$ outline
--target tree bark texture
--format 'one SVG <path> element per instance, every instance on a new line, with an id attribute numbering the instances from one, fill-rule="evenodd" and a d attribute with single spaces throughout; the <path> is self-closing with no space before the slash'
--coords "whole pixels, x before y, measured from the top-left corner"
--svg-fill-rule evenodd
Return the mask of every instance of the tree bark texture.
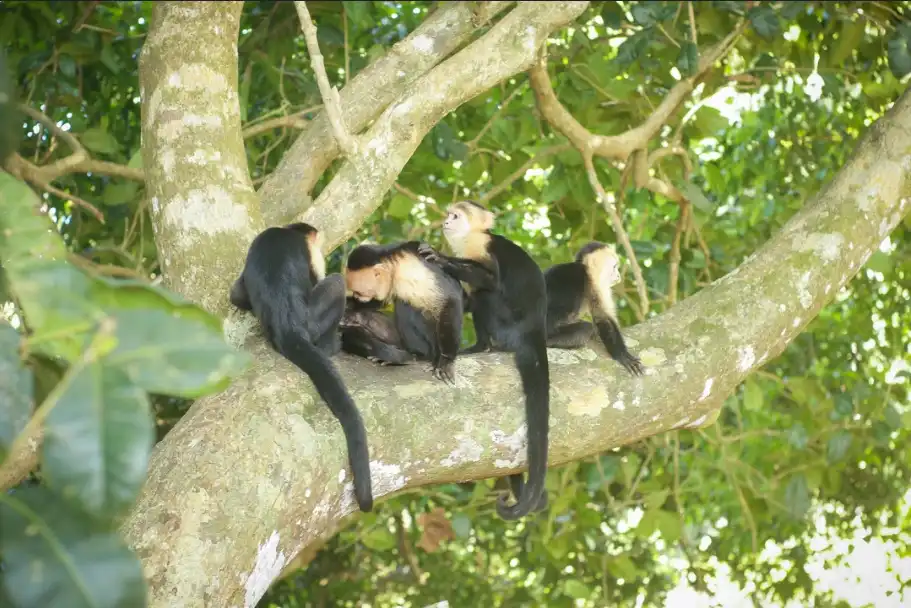
<path id="1" fill-rule="evenodd" d="M 550 464 L 566 463 L 674 428 L 701 425 L 750 372 L 778 354 L 859 269 L 911 207 L 911 93 L 906 92 L 885 117 L 871 127 L 844 168 L 774 237 L 734 271 L 663 314 L 626 331 L 631 347 L 649 368 L 643 377 L 630 377 L 597 346 L 577 351 L 550 350 L 552 397 Z M 222 393 L 199 400 L 154 451 L 145 488 L 122 530 L 142 561 L 150 587 L 150 606 L 253 606 L 297 552 L 330 535 L 342 519 L 356 511 L 342 431 L 301 372 L 266 347 L 248 316 L 231 315 L 226 322 L 227 337 L 251 351 L 255 364 Z M 144 152 L 151 196 L 157 196 L 156 229 L 170 285 L 214 311 L 224 313 L 227 285 L 241 268 L 243 251 L 260 220 L 248 178 L 234 173 L 244 167 L 236 107 L 236 5 L 159 3 L 142 61 Z M 522 392 L 510 355 L 490 354 L 459 357 L 455 388 L 433 379 L 425 365 L 386 369 L 343 355 L 335 360 L 364 417 L 370 443 L 373 486 L 377 498 L 427 484 L 502 476 L 525 468 L 525 434 Z M 322 208 L 352 214 L 341 221 L 354 226 L 369 212 L 431 124 L 484 87 L 529 67 L 546 35 L 581 13 L 585 3 L 565 2 L 537 14 L 536 3 L 520 3 L 485 35 L 436 68 L 469 68 L 463 82 L 448 83 L 429 72 L 384 112 L 364 138 L 375 152 L 384 148 L 392 159 L 376 165 L 366 155 L 347 162 L 371 173 L 367 178 L 344 166 L 307 215 L 321 218 Z M 220 97 L 194 101 L 211 93 L 181 79 L 188 68 L 202 75 Z M 168 151 L 181 159 L 221 150 L 220 162 L 168 164 Z M 501 45 L 497 60 L 475 55 L 489 51 L 487 37 Z M 204 231 L 198 221 L 203 208 L 216 225 Z M 211 43 L 213 51 L 202 54 L 184 47 L 192 40 L 194 49 Z M 343 229 L 321 226 L 331 231 L 336 243 Z M 529 21 L 521 28 L 516 14 Z"/>

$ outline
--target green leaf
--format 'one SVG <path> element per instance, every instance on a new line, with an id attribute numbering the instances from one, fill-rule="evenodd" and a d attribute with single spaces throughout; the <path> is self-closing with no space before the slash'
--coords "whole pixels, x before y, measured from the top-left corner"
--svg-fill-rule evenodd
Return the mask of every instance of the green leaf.
<path id="1" fill-rule="evenodd" d="M 142 158 L 142 152 L 141 147 L 136 149 L 136 150 L 131 157 L 127 165 L 129 168 L 138 169 L 143 169 Z"/>
<path id="2" fill-rule="evenodd" d="M 854 403 L 851 395 L 847 393 L 837 393 L 834 398 L 834 413 L 836 414 L 835 419 L 841 419 L 851 416 L 854 411 Z"/>
<path id="3" fill-rule="evenodd" d="M 220 331 L 215 331 L 192 318 L 185 318 L 176 311 L 157 309 L 133 309 L 113 312 L 116 325 L 117 345 L 106 359 L 107 365 L 118 367 L 126 373 L 134 383 L 149 392 L 191 398 L 217 390 L 249 365 L 248 355 L 229 347 Z"/>
<path id="4" fill-rule="evenodd" d="M 619 68 L 624 68 L 633 64 L 647 48 L 650 41 L 651 35 L 648 31 L 644 30 L 634 34 L 626 39 L 617 49 L 617 53 L 615 61 Z"/>
<path id="5" fill-rule="evenodd" d="M 0 321 L 0 456 L 5 455 L 18 435 L 25 427 L 31 415 L 33 395 L 32 373 L 22 365 L 19 354 L 20 334 L 12 327 Z"/>
<path id="6" fill-rule="evenodd" d="M 899 27 L 888 42 L 887 47 L 887 55 L 890 69 L 895 77 L 900 79 L 911 72 L 911 27 Z"/>
<path id="7" fill-rule="evenodd" d="M 810 498 L 808 486 L 806 478 L 803 474 L 795 474 L 789 481 L 785 489 L 785 493 L 784 498 L 787 511 L 794 519 L 802 519 L 810 508 Z"/>
<path id="8" fill-rule="evenodd" d="M 4 585 L 15 606 L 51 608 L 114 608 L 146 606 L 146 586 L 140 562 L 114 531 L 101 529 L 93 520 L 69 507 L 67 503 L 46 488 L 34 486 L 0 496 L 0 552 L 5 560 L 2 575 Z"/>
<path id="9" fill-rule="evenodd" d="M 714 0 L 713 5 L 721 11 L 743 14 L 742 13 L 746 6 L 746 2 L 743 0 Z"/>
<path id="10" fill-rule="evenodd" d="M 590 597 L 592 592 L 590 588 L 583 583 L 575 579 L 569 579 L 564 581 L 563 588 L 565 594 L 574 599 L 584 600 Z"/>
<path id="11" fill-rule="evenodd" d="M 644 505 L 646 509 L 659 509 L 665 502 L 670 492 L 669 488 L 657 491 L 647 494 L 644 500 Z"/>
<path id="12" fill-rule="evenodd" d="M 693 125 L 702 137 L 711 137 L 729 128 L 730 122 L 718 109 L 705 105 L 698 110 L 693 118 Z"/>
<path id="13" fill-rule="evenodd" d="M 806 2 L 802 0 L 790 0 L 783 3 L 780 12 L 782 17 L 787 20 L 792 20 L 799 16 L 801 13 L 806 11 Z"/>
<path id="14" fill-rule="evenodd" d="M 748 379 L 744 384 L 744 406 L 747 411 L 757 411 L 761 409 L 763 404 L 763 393 L 761 387 L 753 379 Z"/>
<path id="15" fill-rule="evenodd" d="M 851 56 L 854 49 L 858 48 L 864 38 L 867 20 L 860 18 L 855 21 L 842 21 L 842 23 L 837 44 L 834 44 L 828 58 L 828 65 L 838 68 Z M 790 3 L 785 3 L 786 8 Z M 784 9 L 781 14 L 784 15 Z"/>
<path id="16" fill-rule="evenodd" d="M 790 428 L 787 435 L 789 444 L 799 450 L 805 449 L 808 443 L 809 437 L 806 429 L 802 423 L 798 422 L 794 426 Z"/>
<path id="17" fill-rule="evenodd" d="M 686 77 L 697 73 L 699 60 L 697 45 L 690 41 L 685 41 L 682 46 L 677 61 L 677 66 L 682 75 Z"/>
<path id="18" fill-rule="evenodd" d="M 57 259 L 65 258 L 66 252 L 62 240 L 47 217 L 39 212 L 40 200 L 29 187 L 6 172 L 0 172 L 0 217 L 0 263 L 4 268 L 10 280 L 14 281 L 18 274 L 20 263 L 29 262 L 32 258 Z"/>
<path id="19" fill-rule="evenodd" d="M 148 460 L 155 438 L 153 417 L 147 397 L 139 387 L 133 386 L 122 372 L 106 367 L 101 363 L 91 363 L 77 373 L 47 417 L 42 453 L 43 470 L 50 486 L 69 498 L 73 498 L 89 513 L 108 517 L 117 516 L 132 505 L 145 479 Z"/>
<path id="20" fill-rule="evenodd" d="M 387 529 L 385 525 L 381 524 L 371 530 L 360 538 L 361 541 L 365 546 L 373 551 L 386 551 L 392 549 L 396 544 L 395 536 Z"/>
<path id="21" fill-rule="evenodd" d="M 343 5 L 348 19 L 359 29 L 368 29 L 372 24 L 372 18 L 370 14 L 370 2 L 357 2 L 348 0 L 344 0 Z"/>
<path id="22" fill-rule="evenodd" d="M 853 438 L 850 432 L 845 430 L 840 430 L 831 436 L 827 443 L 827 461 L 831 464 L 842 460 L 845 456 L 852 443 Z"/>
<path id="23" fill-rule="evenodd" d="M 134 200 L 139 190 L 139 183 L 131 181 L 125 181 L 123 182 L 110 184 L 105 187 L 101 201 L 105 206 L 114 206 L 128 203 Z"/>
<path id="24" fill-rule="evenodd" d="M 457 537 L 464 540 L 470 536 L 472 525 L 471 519 L 463 513 L 460 512 L 453 515 L 451 523 L 453 529 Z"/>
<path id="25" fill-rule="evenodd" d="M 780 31 L 780 21 L 779 16 L 771 6 L 767 4 L 762 4 L 751 8 L 747 15 L 750 22 L 757 34 L 761 37 L 766 39 L 770 39 L 776 36 Z"/>
<path id="26" fill-rule="evenodd" d="M 634 581 L 640 572 L 631 559 L 625 555 L 621 555 L 612 558 L 607 563 L 607 569 L 615 578 L 622 578 L 627 581 Z"/>
<path id="27" fill-rule="evenodd" d="M 713 209 L 712 204 L 705 196 L 702 192 L 700 188 L 691 182 L 681 180 L 677 185 L 682 193 L 690 203 L 700 210 L 707 213 L 711 213 Z"/>
<path id="28" fill-rule="evenodd" d="M 112 73 L 117 74 L 121 71 L 122 67 L 120 63 L 117 55 L 112 48 L 110 44 L 105 44 L 102 48 L 100 55 L 100 60 Z"/>
<path id="29" fill-rule="evenodd" d="M 392 217 L 399 220 L 405 220 L 410 216 L 414 201 L 410 198 L 401 194 L 393 194 L 389 204 L 387 212 Z"/>
<path id="30" fill-rule="evenodd" d="M 98 126 L 87 130 L 80 135 L 79 139 L 84 146 L 94 153 L 113 155 L 119 152 L 120 146 L 116 139 L 106 131 Z"/>
<path id="31" fill-rule="evenodd" d="M 884 421 L 891 429 L 896 430 L 901 429 L 903 425 L 902 415 L 897 410 L 894 405 L 890 404 L 886 406 L 884 413 Z"/>
<path id="32" fill-rule="evenodd" d="M 889 255 L 881 251 L 875 251 L 870 257 L 864 266 L 869 269 L 882 274 L 886 276 L 890 276 L 893 265 L 893 258 Z"/>
<path id="33" fill-rule="evenodd" d="M 601 13 L 600 13 L 605 26 L 615 30 L 620 29 L 625 20 L 625 15 L 621 6 L 616 0 L 609 0 L 602 3 Z"/>

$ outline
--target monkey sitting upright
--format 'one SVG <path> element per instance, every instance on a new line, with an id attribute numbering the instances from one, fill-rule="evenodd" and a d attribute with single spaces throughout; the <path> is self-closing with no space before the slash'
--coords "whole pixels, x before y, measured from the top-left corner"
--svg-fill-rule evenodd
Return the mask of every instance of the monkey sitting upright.
<path id="1" fill-rule="evenodd" d="M 239 309 L 253 312 L 261 325 L 266 339 L 273 348 L 308 375 L 321 397 L 341 424 L 347 441 L 348 458 L 352 471 L 356 499 L 361 510 L 367 512 L 372 510 L 373 501 L 366 431 L 360 414 L 330 358 L 340 350 L 338 327 L 345 308 L 345 281 L 337 273 L 325 278 L 325 260 L 321 251 L 321 236 L 315 228 L 305 223 L 295 223 L 282 227 L 270 227 L 256 236 L 250 246 L 242 273 L 230 289 L 230 302 Z"/>
<path id="2" fill-rule="evenodd" d="M 502 496 L 498 501 L 497 512 L 503 519 L 517 519 L 546 506 L 545 480 L 547 465 L 549 414 L 549 370 L 546 347 L 546 317 L 547 303 L 546 286 L 542 271 L 530 256 L 520 247 L 503 236 L 490 233 L 495 218 L 490 211 L 471 201 L 462 201 L 450 206 L 443 228 L 445 238 L 457 257 L 445 256 L 424 245 L 419 253 L 427 260 L 438 265 L 447 273 L 471 287 L 470 305 L 477 336 L 477 343 L 464 352 L 471 353 L 499 350 L 513 352 L 523 387 L 528 433 L 528 483 L 524 484 L 522 474 L 511 475 L 510 480 L 517 502 L 508 506 Z"/>
<path id="3" fill-rule="evenodd" d="M 643 368 L 639 358 L 630 353 L 627 348 L 617 320 L 616 307 L 612 292 L 612 286 L 620 281 L 619 259 L 614 248 L 602 243 L 592 241 L 580 248 L 573 262 L 554 265 L 545 272 L 548 304 L 547 313 L 547 342 L 549 347 L 564 348 L 579 348 L 586 344 L 593 336 L 595 328 L 609 355 L 633 375 L 642 375 Z M 578 320 L 586 313 L 591 314 L 594 324 Z"/>
<path id="4" fill-rule="evenodd" d="M 368 302 L 374 300 L 395 302 L 394 321 L 405 350 L 432 363 L 434 376 L 448 383 L 454 383 L 454 364 L 460 347 L 463 309 L 463 293 L 459 283 L 436 266 L 421 259 L 418 254 L 420 244 L 417 240 L 390 245 L 363 244 L 354 249 L 348 257 L 346 275 L 347 288 L 359 302 Z"/>

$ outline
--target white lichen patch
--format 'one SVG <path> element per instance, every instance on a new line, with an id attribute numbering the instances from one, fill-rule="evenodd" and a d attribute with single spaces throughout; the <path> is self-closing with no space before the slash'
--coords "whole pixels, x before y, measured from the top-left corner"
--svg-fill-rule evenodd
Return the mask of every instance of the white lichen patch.
<path id="1" fill-rule="evenodd" d="M 705 383 L 704 388 L 699 398 L 699 401 L 703 401 L 710 396 L 712 387 L 714 382 L 714 378 L 708 378 Z"/>
<path id="2" fill-rule="evenodd" d="M 223 124 L 221 116 L 217 115 L 202 115 L 187 113 L 180 118 L 172 120 L 164 121 L 158 124 L 157 135 L 164 142 L 172 142 L 181 136 L 189 128 L 204 128 L 212 130 L 221 130 Z"/>
<path id="3" fill-rule="evenodd" d="M 209 184 L 205 189 L 196 189 L 188 192 L 186 198 L 175 197 L 164 208 L 164 220 L 176 228 L 184 235 L 198 233 L 213 235 L 229 232 L 234 233 L 242 233 L 249 229 L 249 216 L 244 206 L 239 203 L 235 203 L 230 193 L 218 186 Z"/>
<path id="4" fill-rule="evenodd" d="M 690 423 L 686 424 L 686 428 L 697 428 L 703 424 L 704 424 L 708 417 L 708 415 L 703 415 L 696 419 Z"/>
<path id="5" fill-rule="evenodd" d="M 255 331 L 257 324 L 256 318 L 249 314 L 234 313 L 223 321 L 223 331 L 224 337 L 229 346 L 237 350 L 242 348 L 248 336 Z"/>
<path id="6" fill-rule="evenodd" d="M 745 372 L 751 368 L 755 361 L 755 354 L 753 348 L 749 346 L 738 348 L 738 360 L 737 367 L 740 372 Z"/>
<path id="7" fill-rule="evenodd" d="M 502 431 L 496 430 L 490 432 L 490 437 L 494 444 L 503 449 L 509 453 L 510 458 L 506 459 L 496 459 L 494 463 L 495 467 L 500 468 L 511 468 L 519 466 L 525 462 L 526 458 L 525 453 L 527 437 L 527 427 L 524 422 L 513 434 L 508 435 Z"/>
<path id="8" fill-rule="evenodd" d="M 659 365 L 667 361 L 667 357 L 665 351 L 660 348 L 650 347 L 640 352 L 639 357 L 643 365 L 650 367 Z"/>
<path id="9" fill-rule="evenodd" d="M 183 158 L 186 163 L 200 166 L 204 166 L 208 164 L 220 163 L 222 159 L 221 151 L 217 150 L 196 149 L 190 154 Z"/>
<path id="10" fill-rule="evenodd" d="M 576 416 L 598 416 L 602 410 L 610 404 L 610 398 L 606 390 L 602 387 L 598 386 L 591 390 L 578 395 L 571 400 L 567 409 L 570 414 Z"/>
<path id="11" fill-rule="evenodd" d="M 534 54 L 538 46 L 536 29 L 530 25 L 525 28 L 525 37 L 523 43 L 523 45 L 526 51 L 532 54 Z"/>
<path id="12" fill-rule="evenodd" d="M 166 148 L 161 152 L 160 161 L 163 172 L 166 179 L 172 179 L 172 175 L 177 163 L 176 154 L 172 149 Z"/>
<path id="13" fill-rule="evenodd" d="M 340 497 L 338 516 L 343 517 L 355 510 L 356 504 L 356 499 L 353 481 L 349 481 L 343 485 Z"/>
<path id="14" fill-rule="evenodd" d="M 244 583 L 245 595 L 245 608 L 254 608 L 265 593 L 274 579 L 279 575 L 287 563 L 288 559 L 286 555 L 278 550 L 279 540 L 279 534 L 274 530 L 268 540 L 259 547 L 253 569 L 249 575 L 245 577 Z"/>
<path id="15" fill-rule="evenodd" d="M 430 53 L 433 51 L 434 45 L 433 39 L 426 35 L 421 34 L 414 37 L 411 42 L 411 46 L 417 51 L 421 53 Z"/>
<path id="16" fill-rule="evenodd" d="M 688 424 L 689 420 L 689 418 L 682 418 L 670 428 L 674 429 L 678 429 L 684 427 Z"/>
<path id="17" fill-rule="evenodd" d="M 341 484 L 343 483 L 346 477 L 347 473 L 345 469 L 341 469 L 339 472 L 338 477 L 338 483 Z"/>
<path id="18" fill-rule="evenodd" d="M 792 240 L 792 244 L 797 251 L 812 251 L 824 261 L 829 262 L 833 261 L 837 258 L 845 239 L 840 233 L 817 233 L 803 234 L 799 233 L 794 235 Z"/>
<path id="19" fill-rule="evenodd" d="M 624 411 L 625 409 L 625 404 L 623 400 L 619 399 L 612 404 L 612 408 L 617 410 L 620 411 Z"/>
<path id="20" fill-rule="evenodd" d="M 801 324 L 802 320 L 800 317 L 797 317 L 793 320 L 792 325 L 795 329 L 796 328 Z"/>
<path id="21" fill-rule="evenodd" d="M 375 460 L 370 462 L 370 467 L 373 493 L 375 497 L 388 494 L 405 487 L 407 480 L 403 474 L 401 466 L 394 464 L 388 464 Z"/>
<path id="22" fill-rule="evenodd" d="M 799 277 L 797 283 L 798 297 L 800 304 L 804 309 L 808 309 L 812 305 L 813 299 L 812 295 L 808 290 L 811 273 L 808 271 Z"/>
<path id="23" fill-rule="evenodd" d="M 457 444 L 455 449 L 451 451 L 449 455 L 439 463 L 443 466 L 449 467 L 470 462 L 476 462 L 480 460 L 483 453 L 483 447 L 471 437 L 463 434 L 457 434 L 456 437 Z"/>
<path id="24" fill-rule="evenodd" d="M 168 86 L 187 91 L 206 91 L 216 96 L 224 92 L 228 87 L 227 81 L 223 75 L 203 64 L 197 63 L 182 64 L 178 70 L 168 75 L 167 82 Z"/>

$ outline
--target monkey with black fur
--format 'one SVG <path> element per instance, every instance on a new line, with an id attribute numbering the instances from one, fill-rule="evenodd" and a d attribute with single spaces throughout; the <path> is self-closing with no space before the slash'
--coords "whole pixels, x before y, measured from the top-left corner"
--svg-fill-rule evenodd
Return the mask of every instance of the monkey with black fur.
<path id="1" fill-rule="evenodd" d="M 406 350 L 393 318 L 378 309 L 381 302 L 374 300 L 367 303 L 358 302 L 355 298 L 347 298 L 347 307 L 340 323 L 341 331 L 341 347 L 344 352 L 362 357 L 380 365 L 405 365 L 415 361 L 415 356 Z"/>
<path id="2" fill-rule="evenodd" d="M 578 348 L 584 346 L 593 336 L 596 330 L 609 355 L 633 375 L 642 375 L 643 367 L 639 358 L 629 352 L 621 333 L 611 287 L 620 281 L 619 259 L 614 248 L 603 243 L 592 241 L 580 248 L 573 262 L 554 265 L 545 272 L 548 302 L 547 319 L 547 346 L 558 348 Z M 595 324 L 579 320 L 586 313 L 590 314 Z"/>
<path id="3" fill-rule="evenodd" d="M 490 232 L 494 222 L 494 214 L 474 202 L 462 201 L 450 206 L 443 227 L 444 236 L 457 257 L 443 256 L 425 244 L 420 252 L 424 259 L 438 265 L 445 271 L 471 288 L 469 307 L 473 317 L 477 338 L 476 344 L 463 352 L 474 353 L 496 350 L 513 352 L 523 387 L 528 434 L 528 483 L 524 483 L 522 474 L 511 475 L 510 480 L 517 502 L 509 506 L 503 496 L 498 501 L 497 512 L 504 519 L 517 519 L 546 507 L 547 497 L 544 485 L 547 466 L 549 420 L 549 370 L 546 348 L 546 318 L 547 304 L 546 285 L 542 271 L 530 256 L 519 246 L 502 236 Z"/>
<path id="4" fill-rule="evenodd" d="M 261 324 L 266 339 L 273 348 L 307 374 L 321 397 L 341 424 L 346 438 L 349 462 L 353 473 L 355 494 L 360 509 L 366 513 L 372 510 L 373 502 L 366 431 L 360 414 L 330 358 L 340 350 L 339 323 L 345 309 L 345 284 L 341 274 L 325 275 L 325 260 L 321 251 L 321 235 L 314 227 L 304 223 L 295 223 L 280 227 L 270 227 L 256 236 L 250 246 L 242 273 L 230 289 L 230 302 L 239 309 L 252 312 Z"/>
<path id="5" fill-rule="evenodd" d="M 460 347 L 463 309 L 463 293 L 460 284 L 435 265 L 426 262 L 418 255 L 419 241 L 409 241 L 390 245 L 363 244 L 353 250 L 347 259 L 346 287 L 360 303 L 375 300 L 383 302 L 393 301 L 395 325 L 405 350 L 432 363 L 434 376 L 450 384 L 454 383 L 454 364 Z"/>

